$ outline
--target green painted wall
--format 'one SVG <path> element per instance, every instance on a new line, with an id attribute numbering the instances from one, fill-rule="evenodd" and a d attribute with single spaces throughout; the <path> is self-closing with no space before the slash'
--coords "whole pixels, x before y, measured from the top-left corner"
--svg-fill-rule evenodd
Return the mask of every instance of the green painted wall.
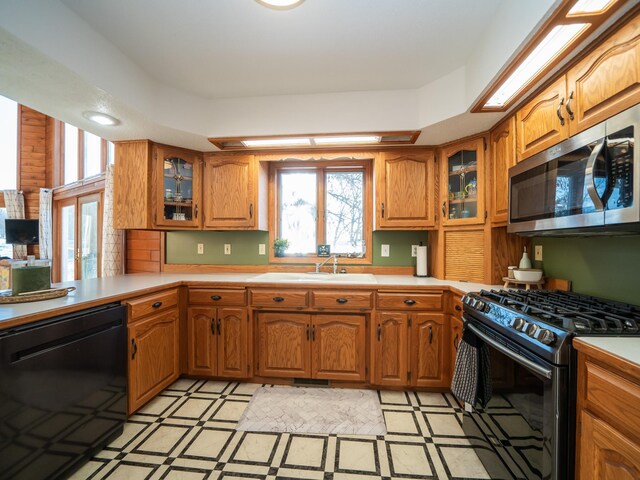
<path id="1" fill-rule="evenodd" d="M 640 305 L 640 236 L 616 236 L 618 237 L 534 238 L 533 245 L 543 245 L 543 262 L 535 262 L 534 267 L 543 268 L 546 275 L 557 278 L 570 279 L 573 283 L 572 291 Z"/>
<path id="2" fill-rule="evenodd" d="M 171 264 L 227 264 L 260 265 L 268 264 L 268 255 L 258 255 L 258 245 L 263 242 L 270 249 L 268 232 L 258 231 L 180 231 L 178 232 L 167 232 L 166 243 L 166 263 Z M 411 257 L 411 245 L 420 243 L 427 244 L 427 231 L 379 231 L 373 233 L 373 265 L 380 266 L 415 266 L 415 258 Z M 380 257 L 381 244 L 390 244 L 390 257 Z M 224 255 L 224 243 L 232 244 L 231 255 Z M 204 255 L 197 255 L 197 243 L 204 243 Z"/>

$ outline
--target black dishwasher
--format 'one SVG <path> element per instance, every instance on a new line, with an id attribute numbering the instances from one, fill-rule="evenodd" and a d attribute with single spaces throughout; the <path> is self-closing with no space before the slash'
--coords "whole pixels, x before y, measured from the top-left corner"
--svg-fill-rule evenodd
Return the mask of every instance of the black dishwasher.
<path id="1" fill-rule="evenodd" d="M 29 480 L 53 479 L 67 476 L 94 453 L 122 433 L 126 412 L 126 307 L 115 304 L 107 305 L 0 331 L 0 479 Z"/>

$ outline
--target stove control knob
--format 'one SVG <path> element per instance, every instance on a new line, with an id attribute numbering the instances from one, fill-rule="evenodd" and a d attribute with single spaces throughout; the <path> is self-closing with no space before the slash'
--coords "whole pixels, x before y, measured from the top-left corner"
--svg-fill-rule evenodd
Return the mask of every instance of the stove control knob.
<path id="1" fill-rule="evenodd" d="M 556 338 L 556 335 L 551 331 L 547 329 L 540 329 L 536 337 L 539 341 L 545 345 L 551 345 L 555 342 Z"/>
<path id="2" fill-rule="evenodd" d="M 461 302 L 464 304 L 466 304 L 467 303 L 468 297 L 469 296 L 465 295 L 461 298 Z"/>
<path id="3" fill-rule="evenodd" d="M 475 308 L 481 311 L 484 311 L 485 303 L 482 301 L 477 301 Z"/>
<path id="4" fill-rule="evenodd" d="M 540 330 L 539 329 L 538 325 L 534 324 L 529 324 L 526 329 L 526 332 L 528 336 L 533 338 L 537 338 L 537 337 L 536 333 Z"/>
<path id="5" fill-rule="evenodd" d="M 510 320 L 510 326 L 516 330 L 521 331 L 524 327 L 526 325 L 526 321 L 523 318 L 517 317 Z"/>

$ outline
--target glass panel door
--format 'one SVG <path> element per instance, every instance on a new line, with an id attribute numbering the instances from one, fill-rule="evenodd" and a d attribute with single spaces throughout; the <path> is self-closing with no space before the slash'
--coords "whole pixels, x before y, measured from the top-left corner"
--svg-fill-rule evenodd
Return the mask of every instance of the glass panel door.
<path id="1" fill-rule="evenodd" d="M 200 223 L 199 216 L 200 187 L 198 183 L 201 170 L 199 157 L 195 153 L 167 147 L 157 146 L 157 159 L 156 168 L 157 189 L 156 193 L 157 205 L 154 220 L 154 224 L 183 228 L 197 227 Z"/>
<path id="2" fill-rule="evenodd" d="M 60 281 L 71 281 L 75 280 L 75 263 L 76 249 L 75 236 L 76 210 L 75 201 L 71 204 L 61 206 L 60 211 L 60 237 Z"/>
<path id="3" fill-rule="evenodd" d="M 448 186 L 448 218 L 452 219 L 477 217 L 478 213 L 478 169 L 477 152 L 474 150 L 461 150 L 447 158 Z"/>
<path id="4" fill-rule="evenodd" d="M 100 246 L 101 242 L 100 207 L 100 195 L 91 195 L 86 197 L 82 197 L 78 199 L 79 209 L 79 226 L 78 230 L 79 254 L 79 279 L 98 278 L 100 271 Z"/>

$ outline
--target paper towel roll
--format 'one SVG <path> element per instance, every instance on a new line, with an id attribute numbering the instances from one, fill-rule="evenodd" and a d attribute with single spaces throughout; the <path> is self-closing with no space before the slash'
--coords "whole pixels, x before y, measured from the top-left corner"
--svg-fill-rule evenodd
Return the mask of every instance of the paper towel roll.
<path id="1" fill-rule="evenodd" d="M 416 269 L 416 275 L 419 277 L 424 277 L 428 276 L 427 271 L 427 246 L 418 246 L 417 250 Z"/>

